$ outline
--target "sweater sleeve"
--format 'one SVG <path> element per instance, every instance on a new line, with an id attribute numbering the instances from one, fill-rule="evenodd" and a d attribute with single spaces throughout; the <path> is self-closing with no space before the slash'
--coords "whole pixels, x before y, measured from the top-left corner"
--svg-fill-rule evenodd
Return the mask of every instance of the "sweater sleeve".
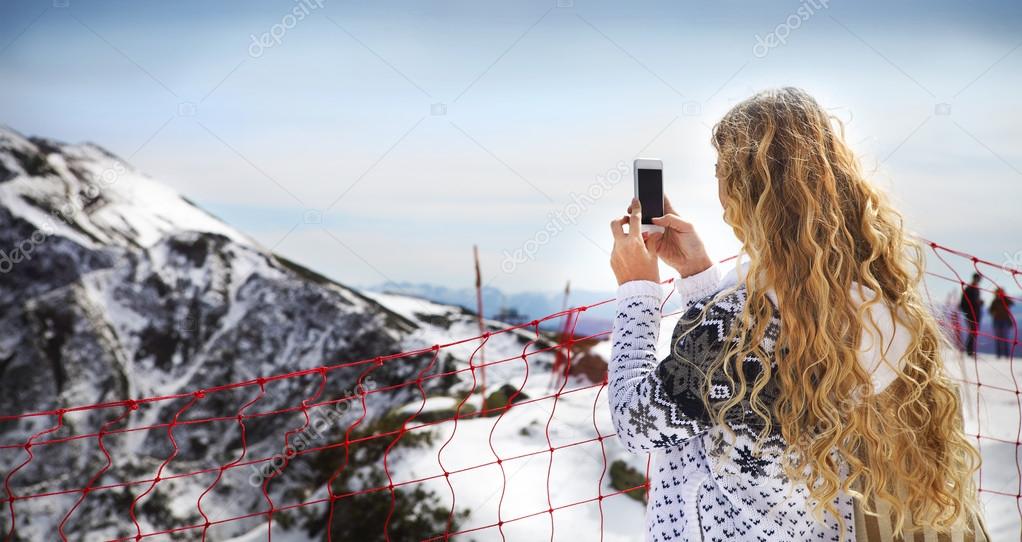
<path id="1" fill-rule="evenodd" d="M 648 281 L 635 281 L 623 284 L 618 290 L 617 311 L 613 331 L 609 382 L 611 415 L 619 439 L 629 450 L 638 451 L 677 445 L 704 432 L 711 425 L 702 400 L 705 387 L 703 367 L 718 355 L 720 348 L 712 339 L 719 338 L 712 325 L 704 327 L 701 322 L 688 333 L 679 333 L 693 324 L 686 319 L 700 309 L 695 302 L 715 293 L 719 276 L 714 267 L 702 273 L 682 280 L 677 289 L 690 309 L 676 330 L 671 354 L 658 363 L 656 356 L 656 346 L 660 329 L 661 290 L 658 284 Z M 692 350 L 685 343 L 697 347 Z"/>
<path id="2" fill-rule="evenodd" d="M 688 277 L 675 279 L 675 285 L 685 307 L 687 309 L 694 303 L 699 300 L 715 293 L 720 290 L 721 284 L 721 277 L 718 266 L 714 265 L 709 268 L 699 273 Z"/>

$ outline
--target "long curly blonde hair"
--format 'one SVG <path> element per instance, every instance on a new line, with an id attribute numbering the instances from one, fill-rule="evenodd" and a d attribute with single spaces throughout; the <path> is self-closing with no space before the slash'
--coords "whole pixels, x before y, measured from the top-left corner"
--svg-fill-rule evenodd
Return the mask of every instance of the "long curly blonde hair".
<path id="1" fill-rule="evenodd" d="M 824 509 L 838 516 L 833 503 L 840 490 L 855 495 L 870 512 L 869 500 L 889 503 L 897 535 L 923 525 L 944 531 L 975 511 L 977 499 L 973 478 L 980 457 L 964 436 L 957 388 L 945 373 L 942 355 L 946 340 L 917 289 L 925 271 L 922 248 L 906 236 L 900 216 L 880 192 L 865 180 L 854 155 L 844 140 L 843 126 L 804 91 L 790 87 L 759 93 L 734 107 L 713 129 L 713 143 L 719 155 L 717 169 L 725 221 L 731 225 L 748 260 L 747 300 L 724 352 L 707 370 L 707 382 L 723 377 L 736 391 L 729 400 L 706 405 L 721 427 L 727 413 L 745 399 L 764 423 L 760 443 L 777 424 L 788 446 L 781 459 L 789 478 L 806 483 L 818 519 Z M 896 380 L 880 393 L 874 393 L 871 377 L 856 359 L 861 335 L 866 324 L 887 344 L 869 309 L 880 302 L 890 308 L 897 324 L 910 331 L 911 341 L 901 360 L 886 360 L 899 369 Z M 773 356 L 776 363 L 750 382 L 737 361 L 759 354 L 773 307 L 765 292 L 775 290 L 782 330 Z M 780 398 L 770 406 L 758 395 L 772 378 L 779 388 Z M 876 293 L 863 304 L 856 305 L 851 294 L 858 284 Z"/>

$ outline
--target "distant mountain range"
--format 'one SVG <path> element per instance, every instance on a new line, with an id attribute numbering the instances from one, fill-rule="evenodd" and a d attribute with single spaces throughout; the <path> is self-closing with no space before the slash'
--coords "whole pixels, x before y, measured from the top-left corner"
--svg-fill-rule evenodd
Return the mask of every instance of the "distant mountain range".
<path id="1" fill-rule="evenodd" d="M 528 321 L 561 311 L 565 308 L 564 301 L 564 292 L 529 292 L 507 293 L 492 287 L 484 287 L 482 292 L 484 313 L 487 318 L 518 323 Z M 386 282 L 367 289 L 384 293 L 394 293 L 418 297 L 444 304 L 461 306 L 475 314 L 477 305 L 477 294 L 475 288 L 451 288 L 423 283 L 399 282 Z M 576 326 L 576 334 L 591 334 L 609 330 L 614 316 L 614 307 L 612 303 L 607 303 L 586 311 Z M 615 294 L 613 290 L 601 291 L 571 289 L 567 301 L 569 307 L 588 305 L 613 298 Z"/>
<path id="2" fill-rule="evenodd" d="M 562 311 L 564 304 L 564 292 L 523 292 L 507 294 L 493 287 L 484 287 L 483 292 L 484 312 L 487 317 L 502 321 L 518 323 Z M 396 293 L 450 305 L 461 306 L 474 315 L 476 306 L 476 291 L 472 288 L 451 288 L 424 283 L 388 282 L 368 288 L 369 291 Z M 611 330 L 615 307 L 615 303 L 605 303 L 586 311 L 576 327 L 576 335 L 589 335 Z M 978 337 L 977 348 L 979 352 L 993 354 L 996 350 L 992 320 L 987 311 L 993 295 L 984 292 L 984 303 L 980 332 L 987 335 Z M 568 300 L 568 307 L 574 307 L 596 303 L 615 297 L 614 291 L 571 290 Z M 942 313 L 941 318 L 945 321 L 957 307 L 957 300 L 949 299 L 936 305 L 935 311 Z M 679 310 L 679 306 L 675 297 L 669 298 L 664 308 L 665 314 Z M 1011 311 L 1022 326 L 1022 303 L 1015 303 Z M 547 328 L 559 332 L 560 320 Z M 966 326 L 960 314 L 957 326 Z M 1016 348 L 1016 356 L 1022 355 L 1022 346 Z M 1022 327 L 1017 338 L 1022 339 Z M 1019 294 L 1008 293 L 1018 298 Z"/>

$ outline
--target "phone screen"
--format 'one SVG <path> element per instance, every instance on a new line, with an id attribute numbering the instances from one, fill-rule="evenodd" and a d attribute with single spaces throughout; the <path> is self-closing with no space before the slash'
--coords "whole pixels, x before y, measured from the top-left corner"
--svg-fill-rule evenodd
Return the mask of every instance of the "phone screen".
<path id="1" fill-rule="evenodd" d="M 652 224 L 652 218 L 663 216 L 664 212 L 663 203 L 663 191 L 662 170 L 658 169 L 638 169 L 638 195 L 642 208 L 642 224 Z"/>

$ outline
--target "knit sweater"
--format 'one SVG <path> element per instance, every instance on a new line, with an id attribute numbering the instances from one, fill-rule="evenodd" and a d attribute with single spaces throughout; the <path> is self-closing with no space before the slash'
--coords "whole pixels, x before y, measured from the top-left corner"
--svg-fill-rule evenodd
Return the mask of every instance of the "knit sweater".
<path id="1" fill-rule="evenodd" d="M 829 541 L 854 540 L 853 498 L 841 492 L 833 503 L 844 520 L 844 537 L 835 518 L 828 513 L 820 523 L 809 510 L 807 487 L 789 480 L 781 468 L 780 455 L 787 446 L 776 424 L 757 453 L 754 446 L 762 426 L 759 416 L 751 411 L 747 399 L 727 413 L 726 423 L 734 435 L 714 423 L 704 405 L 706 367 L 722 352 L 727 336 L 746 299 L 745 287 L 737 285 L 734 272 L 723 284 L 715 267 L 681 280 L 677 290 L 687 308 L 674 331 L 669 354 L 658 362 L 656 351 L 661 322 L 661 288 L 655 281 L 630 281 L 619 288 L 614 326 L 609 380 L 611 416 L 619 438 L 626 448 L 637 453 L 653 452 L 646 520 L 646 539 L 658 541 Z M 761 348 L 770 358 L 781 327 L 774 300 L 775 309 Z M 727 381 L 714 381 L 709 389 L 711 401 L 726 399 L 732 392 Z M 750 381 L 762 370 L 763 360 L 750 356 L 742 364 Z M 768 405 L 777 397 L 777 386 L 771 381 L 760 395 Z M 874 377 L 885 384 L 893 378 L 889 373 Z M 698 318 L 705 305 L 711 305 L 703 319 Z M 715 298 L 715 294 L 726 286 L 735 286 Z"/>

